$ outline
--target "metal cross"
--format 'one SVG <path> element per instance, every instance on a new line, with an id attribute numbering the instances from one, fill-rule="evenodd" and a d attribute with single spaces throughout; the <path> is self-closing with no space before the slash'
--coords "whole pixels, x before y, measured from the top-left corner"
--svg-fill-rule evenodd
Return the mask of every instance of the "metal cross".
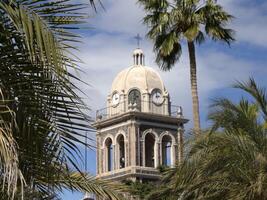
<path id="1" fill-rule="evenodd" d="M 138 33 L 134 38 L 138 41 L 137 42 L 138 48 L 140 46 L 140 42 L 142 39 Z"/>

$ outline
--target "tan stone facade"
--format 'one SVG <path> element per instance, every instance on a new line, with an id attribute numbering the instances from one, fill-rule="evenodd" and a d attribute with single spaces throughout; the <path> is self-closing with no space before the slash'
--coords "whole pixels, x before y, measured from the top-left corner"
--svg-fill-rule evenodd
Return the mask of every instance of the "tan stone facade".
<path id="1" fill-rule="evenodd" d="M 169 96 L 159 75 L 151 68 L 143 66 L 144 60 L 144 56 L 141 49 L 134 51 L 134 66 L 122 71 L 114 80 L 110 94 L 107 99 L 107 108 L 98 111 L 94 125 L 97 131 L 97 177 L 105 179 L 120 180 L 128 179 L 135 180 L 158 180 L 160 176 L 156 168 L 161 165 L 167 165 L 172 166 L 181 159 L 183 153 L 182 148 L 184 125 L 188 120 L 183 118 L 181 107 L 172 107 L 170 101 Z"/>

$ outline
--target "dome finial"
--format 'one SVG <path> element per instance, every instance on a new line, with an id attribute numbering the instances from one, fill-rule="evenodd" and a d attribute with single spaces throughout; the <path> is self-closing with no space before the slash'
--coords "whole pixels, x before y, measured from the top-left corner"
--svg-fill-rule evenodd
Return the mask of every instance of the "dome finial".
<path id="1" fill-rule="evenodd" d="M 136 48 L 138 49 L 135 49 L 133 53 L 134 65 L 137 66 L 135 65 L 139 66 L 143 66 L 144 65 L 144 61 L 145 57 L 143 52 L 140 48 Z"/>
<path id="2" fill-rule="evenodd" d="M 144 65 L 144 54 L 142 50 L 141 50 L 139 46 L 140 46 L 140 42 L 142 39 L 140 36 L 140 34 L 138 34 L 134 37 L 137 41 L 137 44 L 138 48 L 134 50 L 133 54 L 134 64 L 135 65 L 142 65 L 140 66 Z"/>

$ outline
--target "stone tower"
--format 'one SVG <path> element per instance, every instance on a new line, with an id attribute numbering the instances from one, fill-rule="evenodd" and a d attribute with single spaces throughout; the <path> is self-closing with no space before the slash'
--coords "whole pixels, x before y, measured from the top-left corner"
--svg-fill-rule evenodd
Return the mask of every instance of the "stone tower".
<path id="1" fill-rule="evenodd" d="M 158 73 L 150 67 L 144 65 L 145 57 L 143 51 L 139 48 L 133 51 L 133 66 L 125 69 L 117 75 L 112 84 L 111 90 L 107 98 L 107 107 L 97 111 L 94 126 L 97 131 L 96 139 L 97 141 L 97 177 L 103 179 L 122 180 L 126 179 L 137 180 L 145 180 L 152 181 L 160 178 L 157 167 L 161 165 L 167 165 L 172 166 L 181 159 L 183 153 L 182 150 L 184 124 L 189 121 L 183 117 L 181 107 L 171 105 L 169 95 Z"/>

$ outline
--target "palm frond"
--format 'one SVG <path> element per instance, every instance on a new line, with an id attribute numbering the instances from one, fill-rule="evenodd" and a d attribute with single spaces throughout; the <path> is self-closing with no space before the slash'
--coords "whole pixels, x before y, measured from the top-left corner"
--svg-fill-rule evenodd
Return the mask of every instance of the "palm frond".
<path id="1" fill-rule="evenodd" d="M 207 1 L 207 3 L 197 11 L 198 14 L 200 18 L 201 23 L 204 24 L 206 33 L 214 40 L 217 41 L 223 41 L 229 44 L 235 40 L 234 37 L 234 33 L 235 33 L 232 29 L 226 28 L 225 27 L 233 18 L 233 16 L 229 14 L 225 11 L 223 10 L 222 6 L 221 6 L 213 1 Z"/>
<path id="2" fill-rule="evenodd" d="M 261 108 L 262 111 L 265 116 L 265 121 L 267 118 L 267 94 L 265 88 L 261 88 L 258 86 L 253 78 L 250 78 L 248 82 L 237 82 L 234 86 L 234 88 L 238 88 L 246 92 L 252 96 L 256 101 Z"/>
<path id="3" fill-rule="evenodd" d="M 16 198 L 25 197 L 22 193 L 13 188 L 23 188 L 23 184 L 19 184 L 16 180 L 19 174 L 14 172 L 21 172 L 27 184 L 24 188 L 25 193 L 29 198 L 48 199 L 55 199 L 58 191 L 65 187 L 71 187 L 70 183 L 54 182 L 63 176 L 70 181 L 84 181 L 85 186 L 74 184 L 73 189 L 93 190 L 102 187 L 102 193 L 98 192 L 115 198 L 115 192 L 103 187 L 101 183 L 90 178 L 82 179 L 78 176 L 73 176 L 63 170 L 80 172 L 80 164 L 83 159 L 78 145 L 85 145 L 84 140 L 85 136 L 84 131 L 92 132 L 90 117 L 86 115 L 87 107 L 78 95 L 81 91 L 74 81 L 80 82 L 79 78 L 72 74 L 72 70 L 79 70 L 78 60 L 72 53 L 74 43 L 79 41 L 79 36 L 71 30 L 77 30 L 86 17 L 82 11 L 85 5 L 76 3 L 69 0 L 58 0 L 54 1 L 46 0 L 35 1 L 29 0 L 16 1 L 0 1 L 0 8 L 0 83 L 3 99 L 8 100 L 3 103 L 3 108 L 10 108 L 13 117 L 8 117 L 1 127 L 2 128 L 6 125 L 9 130 L 1 133 L 3 145 L 8 142 L 10 146 L 3 146 L 2 156 L 3 166 L 12 164 L 12 168 L 7 168 L 0 171 L 2 177 L 6 179 L 7 187 L 3 188 L 15 193 Z M 4 156 L 14 156 L 11 164 Z M 8 194 L 8 199 L 13 195 Z M 13 170 L 13 172 L 6 171 Z"/>
<path id="4" fill-rule="evenodd" d="M 163 188 L 150 195 L 161 196 L 161 199 L 181 199 L 185 200 L 196 199 L 228 199 L 232 200 L 237 199 L 248 199 L 252 200 L 261 199 L 267 199 L 267 192 L 263 189 L 267 183 L 267 173 L 266 169 L 267 165 L 267 149 L 266 120 L 262 120 L 263 110 L 264 106 L 260 106 L 260 102 L 264 102 L 263 100 L 265 95 L 264 88 L 260 88 L 252 78 L 247 82 L 238 83 L 235 87 L 243 90 L 253 96 L 252 102 L 242 97 L 238 104 L 227 99 L 221 98 L 214 100 L 211 106 L 212 110 L 209 116 L 213 124 L 212 129 L 207 132 L 202 134 L 188 142 L 188 151 L 183 162 L 176 165 L 174 169 L 167 171 L 162 180 Z M 171 191 L 166 193 L 163 191 Z"/>
<path id="5" fill-rule="evenodd" d="M 70 189 L 78 191 L 88 192 L 93 193 L 97 196 L 102 198 L 106 198 L 112 200 L 117 200 L 124 199 L 123 195 L 125 195 L 127 191 L 126 186 L 123 185 L 117 182 L 111 183 L 101 180 L 97 180 L 95 177 L 85 173 L 73 172 L 68 172 L 67 176 L 60 176 L 59 179 L 54 180 L 56 184 L 62 184 L 66 189 Z"/>
<path id="6" fill-rule="evenodd" d="M 18 145 L 13 137 L 12 129 L 13 123 L 16 127 L 15 114 L 10 108 L 6 106 L 6 101 L 0 87 L 0 171 L 1 177 L 0 179 L 2 187 L 2 190 L 6 192 L 9 197 L 10 195 L 13 199 L 15 194 L 18 190 L 17 184 L 19 184 L 23 194 L 24 183 L 25 184 L 24 178 L 19 167 Z"/>

